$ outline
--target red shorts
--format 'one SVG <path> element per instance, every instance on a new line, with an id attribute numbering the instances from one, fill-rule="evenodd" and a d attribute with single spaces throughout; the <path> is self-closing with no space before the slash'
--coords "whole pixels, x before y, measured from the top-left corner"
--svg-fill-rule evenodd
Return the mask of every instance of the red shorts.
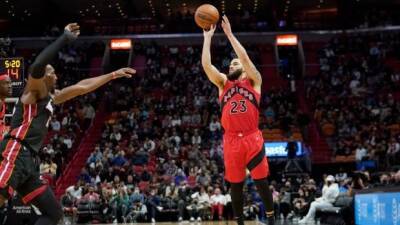
<path id="1" fill-rule="evenodd" d="M 243 181 L 246 177 L 246 168 L 249 169 L 252 179 L 262 179 L 268 177 L 269 173 L 269 167 L 267 158 L 265 154 L 264 145 L 264 141 L 261 130 L 257 130 L 248 134 L 238 133 L 225 133 L 223 139 L 224 162 L 225 168 L 225 179 L 229 182 L 235 183 L 239 183 Z"/>

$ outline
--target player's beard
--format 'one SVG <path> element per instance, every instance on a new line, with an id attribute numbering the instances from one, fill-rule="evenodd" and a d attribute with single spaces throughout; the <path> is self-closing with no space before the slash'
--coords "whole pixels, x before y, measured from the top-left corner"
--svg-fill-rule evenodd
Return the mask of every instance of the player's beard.
<path id="1" fill-rule="evenodd" d="M 228 80 L 233 81 L 239 79 L 239 78 L 242 74 L 243 70 L 242 72 L 242 69 L 238 69 L 232 72 L 227 75 Z"/>

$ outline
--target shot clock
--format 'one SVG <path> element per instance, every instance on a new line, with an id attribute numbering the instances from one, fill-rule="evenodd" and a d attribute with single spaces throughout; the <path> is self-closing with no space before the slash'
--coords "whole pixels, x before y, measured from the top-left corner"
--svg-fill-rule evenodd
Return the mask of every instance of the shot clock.
<path id="1" fill-rule="evenodd" d="M 23 88 L 25 83 L 24 68 L 24 59 L 21 57 L 15 57 L 11 58 L 0 58 L 0 72 L 1 74 L 5 73 L 8 74 L 11 79 L 12 83 L 13 92 L 13 96 L 19 96 Z"/>

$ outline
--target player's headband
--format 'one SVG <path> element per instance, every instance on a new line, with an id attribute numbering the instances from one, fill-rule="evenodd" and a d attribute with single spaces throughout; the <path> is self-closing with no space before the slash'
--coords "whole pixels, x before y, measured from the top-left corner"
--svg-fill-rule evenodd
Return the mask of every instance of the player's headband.
<path id="1" fill-rule="evenodd" d="M 0 74 L 0 81 L 5 80 L 5 79 L 9 78 L 8 74 Z"/>

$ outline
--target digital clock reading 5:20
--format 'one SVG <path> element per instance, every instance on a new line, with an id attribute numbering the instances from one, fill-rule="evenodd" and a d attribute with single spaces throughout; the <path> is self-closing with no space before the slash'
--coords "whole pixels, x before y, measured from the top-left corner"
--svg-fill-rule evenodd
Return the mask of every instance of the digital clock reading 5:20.
<path id="1" fill-rule="evenodd" d="M 24 70 L 24 59 L 21 57 L 14 57 L 10 58 L 0 58 L 0 74 L 6 74 L 10 77 L 13 90 L 13 95 L 19 96 L 20 91 L 23 89 L 25 81 Z"/>
<path id="2" fill-rule="evenodd" d="M 24 62 L 23 58 L 17 57 L 13 58 L 0 58 L 0 74 L 4 74 L 4 73 L 9 75 L 12 81 L 20 81 L 24 79 Z"/>
<path id="3" fill-rule="evenodd" d="M 4 62 L 4 66 L 6 69 L 13 68 L 21 68 L 21 59 L 5 59 Z"/>

